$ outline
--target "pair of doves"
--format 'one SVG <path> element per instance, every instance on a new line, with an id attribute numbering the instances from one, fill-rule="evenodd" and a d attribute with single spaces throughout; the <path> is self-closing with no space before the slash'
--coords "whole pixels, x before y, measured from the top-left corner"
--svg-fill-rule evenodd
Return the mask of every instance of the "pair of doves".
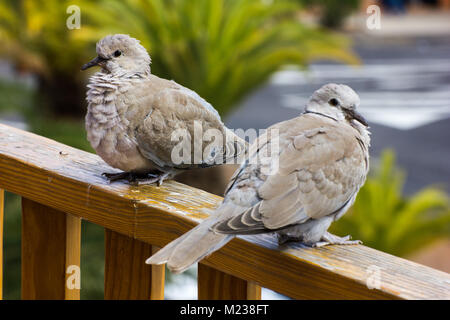
<path id="1" fill-rule="evenodd" d="M 315 247 L 331 244 L 357 244 L 362 242 L 350 240 L 350 236 L 339 237 L 327 232 L 332 222 L 340 218 L 352 205 L 368 174 L 370 137 L 366 121 L 356 110 L 360 102 L 358 95 L 348 86 L 340 84 L 328 84 L 315 91 L 309 100 L 303 113 L 298 117 L 272 125 L 249 146 L 224 125 L 217 111 L 206 101 L 193 91 L 174 82 L 152 75 L 150 68 L 151 58 L 139 41 L 126 35 L 108 35 L 96 44 L 97 57 L 83 66 L 82 70 L 98 65 L 102 69 L 90 78 L 87 95 L 88 109 L 86 116 L 87 137 L 99 156 L 111 166 L 124 172 L 103 174 L 111 181 L 125 179 L 133 183 L 160 183 L 185 170 L 216 165 L 246 154 L 246 159 L 234 174 L 225 192 L 224 200 L 211 216 L 187 233 L 171 242 L 147 260 L 149 264 L 167 264 L 171 271 L 179 273 L 223 246 L 237 235 L 277 233 L 280 243 L 296 240 Z M 205 160 L 194 163 L 173 163 L 172 150 L 180 141 L 172 141 L 171 136 L 174 130 L 184 130 L 189 137 L 184 143 L 192 144 L 199 140 Z M 203 137 L 195 134 L 195 122 L 200 123 L 202 131 L 213 129 L 223 135 L 224 147 L 207 149 L 202 145 Z M 271 154 L 268 161 L 259 161 L 262 155 Z M 277 152 L 270 154 L 276 142 Z M 276 139 L 269 133 L 277 131 Z M 276 159 L 277 169 L 272 168 Z"/>

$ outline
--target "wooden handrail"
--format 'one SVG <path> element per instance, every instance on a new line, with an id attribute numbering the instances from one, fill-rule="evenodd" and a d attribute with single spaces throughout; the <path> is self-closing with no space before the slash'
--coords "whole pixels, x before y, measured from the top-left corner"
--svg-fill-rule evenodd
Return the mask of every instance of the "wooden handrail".
<path id="1" fill-rule="evenodd" d="M 111 288 L 110 298 L 161 298 L 161 279 L 164 275 L 159 266 L 144 266 L 144 260 L 155 247 L 161 247 L 190 229 L 207 216 L 220 203 L 221 198 L 185 185 L 171 181 L 164 182 L 161 187 L 151 186 L 136 187 L 121 183 L 108 184 L 100 173 L 113 171 L 96 155 L 78 150 L 46 138 L 0 124 L 0 187 L 62 214 L 78 217 L 102 226 L 108 230 L 112 255 L 105 264 L 112 283 L 105 283 L 105 288 Z M 450 275 L 440 271 L 360 245 L 354 246 L 332 246 L 321 248 L 309 248 L 296 244 L 279 247 L 273 235 L 253 237 L 238 237 L 203 261 L 199 274 L 199 297 L 214 298 L 259 298 L 258 286 L 269 288 L 293 298 L 310 299 L 450 299 Z M 119 272 L 122 266 L 146 274 L 146 284 L 150 285 L 150 291 L 137 288 L 134 279 L 125 279 L 130 272 Z M 123 290 L 142 290 L 142 295 L 124 294 Z M 121 254 L 132 247 L 136 254 Z M 67 240 L 63 250 L 71 250 Z M 124 280 L 126 284 L 117 285 Z"/>

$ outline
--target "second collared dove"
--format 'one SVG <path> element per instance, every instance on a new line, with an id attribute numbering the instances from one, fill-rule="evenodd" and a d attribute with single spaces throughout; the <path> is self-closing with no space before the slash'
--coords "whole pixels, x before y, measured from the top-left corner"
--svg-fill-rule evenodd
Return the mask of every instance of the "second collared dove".
<path id="1" fill-rule="evenodd" d="M 222 247 L 236 235 L 243 235 L 267 233 L 278 233 L 280 243 L 295 240 L 313 246 L 320 246 L 328 244 L 356 244 L 360 241 L 351 241 L 349 236 L 340 238 L 326 231 L 332 222 L 340 218 L 352 205 L 360 188 L 364 184 L 369 167 L 369 151 L 370 139 L 366 120 L 355 110 L 359 103 L 359 96 L 347 85 L 328 84 L 316 91 L 310 99 L 303 114 L 293 119 L 275 124 L 257 139 L 250 148 L 249 157 L 235 173 L 227 189 L 222 203 L 212 215 L 192 230 L 170 243 L 146 261 L 150 264 L 159 264 L 166 263 L 172 272 L 181 272 L 206 256 Z M 251 161 L 262 154 L 269 154 L 273 143 L 278 143 L 278 152 L 271 155 L 268 161 Z M 278 140 L 272 137 L 273 130 L 278 131 Z M 278 170 L 271 171 L 274 163 L 278 164 Z"/>
<path id="2" fill-rule="evenodd" d="M 146 50 L 137 40 L 126 35 L 118 34 L 106 36 L 98 42 L 96 48 L 98 56 L 83 66 L 82 70 L 98 65 L 102 69 L 90 78 L 87 95 L 88 107 L 86 118 L 86 127 L 88 140 L 101 158 L 111 166 L 123 170 L 123 173 L 104 173 L 110 181 L 122 179 L 147 183 L 156 182 L 161 183 L 164 179 L 169 178 L 184 170 L 221 164 L 236 159 L 245 153 L 246 142 L 237 136 L 223 124 L 217 111 L 195 92 L 174 82 L 152 75 L 150 71 L 151 60 Z M 204 141 L 204 133 L 213 130 L 221 136 L 222 145 L 213 147 Z M 174 161 L 173 150 L 183 150 L 190 155 L 187 161 Z M 174 136 L 178 132 L 184 133 L 184 137 L 180 135 Z"/>

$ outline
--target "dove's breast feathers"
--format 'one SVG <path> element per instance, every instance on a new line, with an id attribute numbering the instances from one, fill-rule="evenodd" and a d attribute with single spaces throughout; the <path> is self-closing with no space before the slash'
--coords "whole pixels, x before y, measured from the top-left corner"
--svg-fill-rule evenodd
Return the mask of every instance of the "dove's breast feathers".
<path id="1" fill-rule="evenodd" d="M 130 126 L 130 118 L 127 113 L 131 111 L 126 106 L 127 99 L 125 95 L 133 85 L 134 79 L 130 79 L 122 80 L 103 73 L 97 73 L 90 79 L 89 88 L 87 95 L 88 107 L 85 122 L 88 140 L 101 158 L 111 166 L 127 171 L 135 170 L 137 168 L 144 168 L 150 165 L 148 160 L 142 157 L 139 151 Z"/>

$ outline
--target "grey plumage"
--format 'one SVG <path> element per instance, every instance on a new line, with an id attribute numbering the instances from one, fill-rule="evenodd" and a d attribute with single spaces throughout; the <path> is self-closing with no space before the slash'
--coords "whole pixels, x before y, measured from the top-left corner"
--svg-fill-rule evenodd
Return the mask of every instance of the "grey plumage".
<path id="1" fill-rule="evenodd" d="M 226 191 L 223 202 L 211 216 L 195 228 L 169 244 L 146 261 L 151 264 L 166 263 L 173 272 L 182 272 L 191 265 L 223 246 L 235 236 L 240 235 L 277 232 L 280 243 L 295 240 L 313 246 L 320 246 L 328 244 L 356 244 L 360 241 L 350 241 L 348 236 L 341 238 L 326 232 L 331 223 L 341 217 L 353 203 L 360 188 L 364 184 L 369 167 L 369 152 L 370 139 L 366 121 L 355 109 L 359 104 L 359 96 L 349 87 L 344 85 L 328 84 L 316 91 L 310 99 L 303 114 L 296 118 L 273 125 L 251 145 L 248 160 L 235 172 Z M 268 161 L 251 161 L 262 154 L 267 154 L 275 141 L 269 134 L 273 128 L 279 131 L 278 171 L 268 175 L 276 157 L 270 157 Z"/>
<path id="2" fill-rule="evenodd" d="M 126 35 L 118 34 L 104 37 L 97 44 L 98 57 L 82 67 L 83 70 L 96 65 L 101 66 L 101 70 L 90 78 L 87 95 L 88 109 L 86 116 L 87 138 L 100 157 L 111 166 L 132 174 L 144 176 L 144 181 L 156 181 L 160 183 L 163 179 L 172 177 L 183 170 L 214 165 L 236 158 L 245 152 L 246 143 L 225 127 L 217 111 L 195 92 L 174 82 L 152 75 L 150 67 L 151 59 L 144 47 L 137 40 Z M 177 130 L 185 130 L 189 135 L 189 139 L 184 139 L 182 143 L 188 145 L 193 160 L 195 143 L 201 146 L 202 155 L 207 155 L 198 162 L 174 163 L 172 152 L 175 146 L 180 144 L 180 140 L 172 140 L 172 134 Z M 223 135 L 225 146 L 220 149 L 204 150 L 209 145 L 202 142 L 203 134 L 194 134 L 196 121 L 204 132 L 213 128 Z M 127 175 L 107 174 L 111 179 L 127 177 Z M 146 173 L 155 178 L 145 179 Z"/>

